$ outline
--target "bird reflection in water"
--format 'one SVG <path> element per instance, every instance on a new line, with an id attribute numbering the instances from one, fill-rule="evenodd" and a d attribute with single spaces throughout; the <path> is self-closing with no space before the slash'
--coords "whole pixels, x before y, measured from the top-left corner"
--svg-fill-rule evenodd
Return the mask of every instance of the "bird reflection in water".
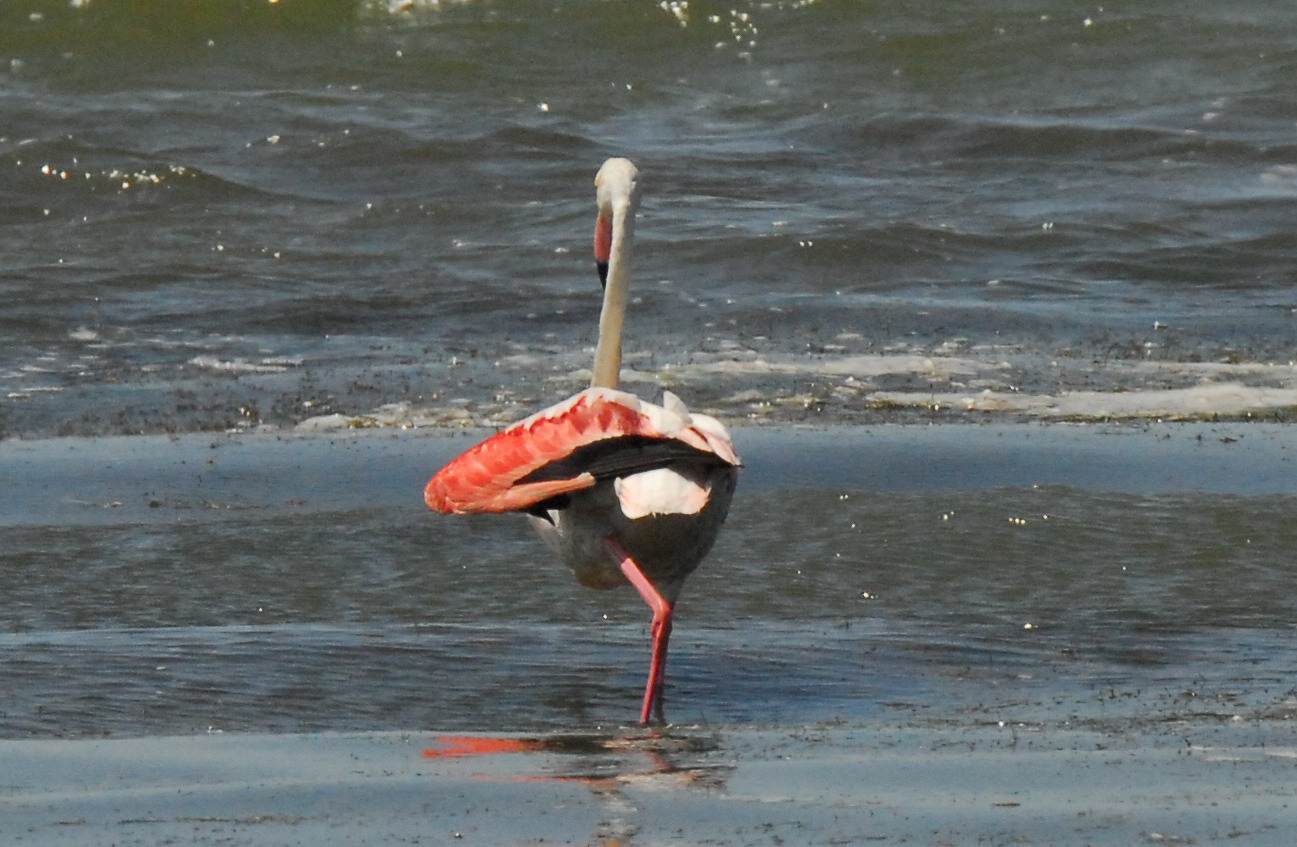
<path id="1" fill-rule="evenodd" d="M 438 746 L 422 750 L 424 759 L 452 760 L 505 755 L 544 756 L 543 762 L 524 761 L 517 769 L 484 771 L 473 775 L 475 779 L 578 783 L 588 787 L 605 808 L 591 842 L 606 847 L 629 845 L 639 828 L 636 818 L 638 809 L 624 789 L 673 790 L 713 790 L 722 788 L 733 766 L 702 761 L 720 747 L 716 739 L 654 732 L 641 735 L 561 735 L 539 738 L 468 736 L 445 736 L 435 739 Z"/>

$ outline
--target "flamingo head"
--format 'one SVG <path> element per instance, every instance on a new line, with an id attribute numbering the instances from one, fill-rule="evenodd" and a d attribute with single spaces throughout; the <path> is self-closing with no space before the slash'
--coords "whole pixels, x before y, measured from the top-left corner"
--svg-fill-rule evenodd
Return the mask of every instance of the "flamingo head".
<path id="1" fill-rule="evenodd" d="M 620 217 L 628 227 L 638 202 L 637 167 L 627 158 L 610 158 L 602 165 L 595 178 L 598 212 L 594 240 L 594 250 L 596 263 L 602 285 L 606 285 L 613 239 L 614 219 Z"/>

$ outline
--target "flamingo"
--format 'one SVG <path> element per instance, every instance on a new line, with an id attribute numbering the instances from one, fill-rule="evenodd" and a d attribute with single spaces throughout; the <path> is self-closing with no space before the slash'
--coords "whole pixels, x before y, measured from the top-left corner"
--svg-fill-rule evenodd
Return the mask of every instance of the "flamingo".
<path id="1" fill-rule="evenodd" d="M 709 551 L 726 516 L 736 483 L 740 462 L 726 428 L 713 417 L 689 412 L 681 399 L 666 391 L 659 406 L 620 390 L 621 338 L 628 296 L 634 220 L 638 204 L 638 170 L 627 158 L 605 161 L 595 180 L 598 207 L 593 249 L 604 295 L 590 387 L 509 427 L 463 453 L 435 475 L 425 488 L 425 502 L 431 510 L 450 514 L 524 512 L 543 540 L 587 587 L 606 589 L 630 583 L 651 609 L 652 654 L 639 723 L 663 722 L 665 666 L 674 608 L 684 581 Z"/>

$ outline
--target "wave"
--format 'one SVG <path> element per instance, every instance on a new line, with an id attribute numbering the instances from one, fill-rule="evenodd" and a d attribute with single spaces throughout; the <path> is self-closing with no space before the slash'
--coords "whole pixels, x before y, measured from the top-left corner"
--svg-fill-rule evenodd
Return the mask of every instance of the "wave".
<path id="1" fill-rule="evenodd" d="M 183 4 L 144 0 L 27 0 L 0 4 L 0 50 L 59 49 L 117 44 L 124 47 L 134 43 L 182 43 L 242 32 L 293 32 L 333 30 L 349 25 L 366 4 L 357 0 L 189 0 Z"/>

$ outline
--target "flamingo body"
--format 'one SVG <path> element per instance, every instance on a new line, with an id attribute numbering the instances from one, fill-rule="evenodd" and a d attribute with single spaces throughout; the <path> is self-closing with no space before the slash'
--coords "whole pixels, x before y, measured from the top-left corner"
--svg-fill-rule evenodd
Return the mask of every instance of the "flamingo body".
<path id="1" fill-rule="evenodd" d="M 424 489 L 425 502 L 432 510 L 447 513 L 522 512 L 583 585 L 603 589 L 631 583 L 652 610 L 653 649 L 640 723 L 662 717 L 665 660 L 675 602 L 685 579 L 709 551 L 728 512 L 740 462 L 724 425 L 710 416 L 690 413 L 677 396 L 665 391 L 660 406 L 618 390 L 621 332 L 626 305 L 638 172 L 628 159 L 609 159 L 596 177 L 599 210 L 595 233 L 595 258 L 605 293 L 591 387 L 505 429 L 462 454 L 435 475 Z"/>
<path id="2" fill-rule="evenodd" d="M 526 511 L 551 498 L 592 487 L 611 469 L 628 474 L 639 461 L 645 471 L 662 465 L 662 457 L 671 451 L 670 442 L 678 442 L 674 450 L 684 457 L 692 453 L 713 456 L 727 465 L 738 465 L 739 461 L 723 425 L 710 416 L 690 415 L 676 396 L 667 393 L 669 408 L 645 402 L 632 394 L 608 388 L 590 388 L 519 422 L 465 452 L 436 474 L 425 488 L 425 503 L 434 511 L 456 514 Z M 638 457 L 629 451 L 631 442 L 616 443 L 623 439 L 637 439 Z M 606 460 L 603 465 L 590 464 L 595 455 Z M 585 451 L 586 461 L 580 460 L 582 448 L 597 448 Z"/>
<path id="3" fill-rule="evenodd" d="M 663 406 L 649 403 L 628 392 L 592 387 L 515 424 L 466 451 L 435 475 L 425 488 L 425 503 L 435 511 L 458 514 L 519 511 L 528 513 L 542 538 L 587 587 L 610 588 L 627 583 L 619 566 L 606 551 L 602 541 L 615 532 L 629 555 L 672 603 L 684 579 L 706 555 L 727 512 L 739 461 L 724 426 L 708 415 L 691 415 L 675 395 L 665 391 Z"/>

